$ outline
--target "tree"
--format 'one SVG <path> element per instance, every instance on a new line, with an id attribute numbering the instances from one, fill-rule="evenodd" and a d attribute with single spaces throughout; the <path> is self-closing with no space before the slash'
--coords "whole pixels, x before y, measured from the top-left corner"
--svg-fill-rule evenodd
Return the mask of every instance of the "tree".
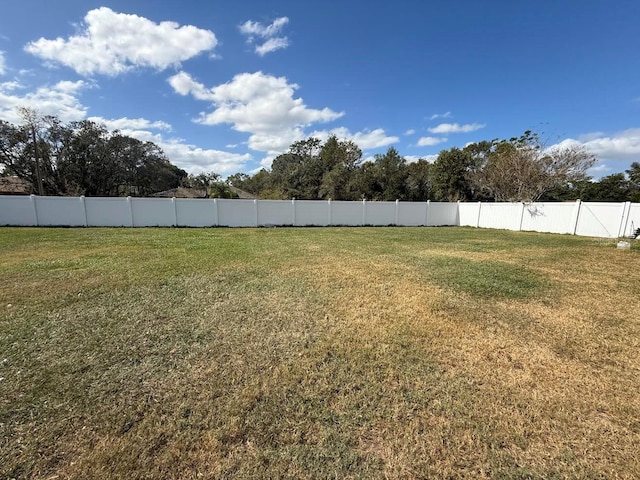
<path id="1" fill-rule="evenodd" d="M 640 202 L 640 162 L 633 162 L 628 170 L 626 170 L 629 180 L 629 185 L 631 197 L 631 201 L 636 202 Z"/>
<path id="2" fill-rule="evenodd" d="M 0 165 L 4 174 L 14 175 L 31 183 L 39 193 L 51 195 L 63 195 L 67 194 L 101 196 L 132 195 L 146 195 L 178 186 L 181 179 L 187 176 L 186 172 L 171 164 L 161 148 L 151 142 L 145 142 L 123 135 L 119 132 L 111 132 L 103 125 L 87 120 L 65 124 L 53 116 L 39 116 L 34 110 L 22 109 L 25 124 L 18 126 L 0 120 Z"/>
<path id="3" fill-rule="evenodd" d="M 623 202 L 631 200 L 630 182 L 626 178 L 623 173 L 616 173 L 602 178 L 597 182 L 593 182 L 585 194 L 581 199 L 587 201 L 616 202 Z"/>
<path id="4" fill-rule="evenodd" d="M 351 177 L 358 167 L 362 156 L 362 152 L 358 146 L 352 141 L 339 141 L 336 136 L 331 136 L 320 149 L 319 156 L 322 163 L 323 174 L 320 188 L 318 193 L 320 198 L 342 200 L 350 200 L 355 198 L 357 194 L 351 191 Z"/>
<path id="5" fill-rule="evenodd" d="M 476 194 L 475 193 L 476 187 L 470 176 L 476 171 L 478 160 L 474 155 L 472 149 L 461 149 L 454 147 L 449 150 L 445 150 L 441 151 L 431 167 L 431 179 L 433 188 L 434 198 L 439 201 L 465 201 L 476 200 Z"/>
<path id="6" fill-rule="evenodd" d="M 31 142 L 31 155 L 32 153 L 34 163 L 37 189 L 39 195 L 44 195 L 44 191 L 38 144 L 37 131 L 39 131 L 41 126 L 41 116 L 35 109 L 24 107 L 19 107 L 18 111 L 24 122 L 24 126 L 29 132 Z"/>
<path id="7" fill-rule="evenodd" d="M 185 179 L 183 183 L 187 185 L 191 188 L 199 189 L 205 192 L 205 197 L 209 198 L 211 194 L 211 185 L 219 181 L 220 175 L 216 173 L 212 172 L 203 172 L 197 175 L 190 175 Z"/>
<path id="8" fill-rule="evenodd" d="M 553 188 L 583 177 L 587 169 L 595 163 L 595 157 L 580 146 L 559 146 L 548 148 L 541 142 L 538 135 L 527 130 L 521 137 L 508 140 L 495 141 L 479 169 L 471 176 L 477 187 L 488 194 L 496 201 L 512 201 L 533 202 L 538 200 Z"/>
<path id="9" fill-rule="evenodd" d="M 406 181 L 406 190 L 407 200 L 412 201 L 426 201 L 432 199 L 431 170 L 431 163 L 423 159 L 419 159 L 417 162 L 411 163 L 407 166 L 408 173 Z"/>

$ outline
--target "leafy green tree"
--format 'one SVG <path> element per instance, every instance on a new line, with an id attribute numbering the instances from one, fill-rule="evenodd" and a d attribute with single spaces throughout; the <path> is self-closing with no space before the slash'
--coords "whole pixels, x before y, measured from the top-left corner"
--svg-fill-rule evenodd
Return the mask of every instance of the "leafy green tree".
<path id="1" fill-rule="evenodd" d="M 321 147 L 319 155 L 322 165 L 323 172 L 322 176 L 321 185 L 318 193 L 320 198 L 329 198 L 339 200 L 350 200 L 357 196 L 351 189 L 352 184 L 351 179 L 358 167 L 362 156 L 362 152 L 358 146 L 352 141 L 339 141 L 336 136 L 331 136 Z"/>
<path id="2" fill-rule="evenodd" d="M 406 191 L 405 187 L 408 174 L 407 163 L 404 157 L 400 156 L 398 152 L 394 147 L 390 147 L 384 155 L 379 154 L 375 155 L 375 164 L 377 168 L 378 176 L 378 183 L 380 186 L 380 197 L 375 199 L 390 201 L 399 199 L 404 200 L 406 197 Z"/>
<path id="3" fill-rule="evenodd" d="M 431 163 L 424 159 L 420 159 L 416 162 L 408 164 L 407 168 L 406 191 L 406 199 L 410 201 L 425 201 L 433 199 L 431 180 Z"/>
<path id="4" fill-rule="evenodd" d="M 182 178 L 186 177 L 186 172 L 172 164 L 158 146 L 150 142 L 142 142 L 117 132 L 110 132 L 104 125 L 86 120 L 65 125 L 54 116 L 37 117 L 30 115 L 25 125 L 15 126 L 7 122 L 0 122 L 0 165 L 4 173 L 16 176 L 33 184 L 37 192 L 42 185 L 42 192 L 51 195 L 84 195 L 93 196 L 146 195 L 178 186 Z"/>
<path id="5" fill-rule="evenodd" d="M 581 200 L 588 201 L 613 202 L 621 202 L 630 201 L 632 197 L 630 187 L 630 183 L 623 173 L 616 173 L 602 178 L 597 182 L 592 182 L 589 189 L 585 193 Z"/>
<path id="6" fill-rule="evenodd" d="M 640 202 L 640 162 L 633 162 L 628 170 L 626 170 L 629 180 L 629 185 L 631 197 L 631 201 L 636 202 Z"/>
<path id="7" fill-rule="evenodd" d="M 439 201 L 470 201 L 477 199 L 475 182 L 471 179 L 471 175 L 477 170 L 478 161 L 471 149 L 461 149 L 454 147 L 449 150 L 445 150 L 441 151 L 432 166 L 430 172 L 434 198 Z"/>

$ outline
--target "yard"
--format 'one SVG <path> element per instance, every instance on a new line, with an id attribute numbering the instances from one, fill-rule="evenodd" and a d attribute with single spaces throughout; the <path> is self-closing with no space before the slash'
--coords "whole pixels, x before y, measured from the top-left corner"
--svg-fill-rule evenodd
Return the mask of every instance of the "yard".
<path id="1" fill-rule="evenodd" d="M 640 248 L 617 250 L 614 242 L 567 236 L 456 228 L 98 229 L 0 228 L 0 478 L 164 478 L 637 478 L 640 471 Z"/>

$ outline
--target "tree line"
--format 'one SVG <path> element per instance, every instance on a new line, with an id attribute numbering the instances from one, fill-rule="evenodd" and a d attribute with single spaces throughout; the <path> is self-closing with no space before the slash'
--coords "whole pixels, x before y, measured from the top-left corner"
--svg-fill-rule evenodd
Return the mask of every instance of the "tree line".
<path id="1" fill-rule="evenodd" d="M 309 138 L 292 144 L 287 152 L 275 158 L 270 171 L 263 169 L 252 176 L 241 173 L 229 177 L 227 181 L 232 185 L 265 199 L 312 199 L 402 201 L 560 201 L 580 199 L 587 201 L 640 201 L 640 164 L 636 162 L 625 173 L 614 174 L 595 182 L 585 173 L 597 159 L 581 146 L 546 147 L 536 132 L 526 131 L 523 135 L 505 140 L 482 141 L 459 148 L 455 147 L 441 151 L 433 163 L 421 158 L 415 162 L 409 162 L 392 147 L 384 154 L 377 154 L 372 161 L 362 161 L 362 151 L 352 141 L 342 141 L 333 136 L 323 143 L 318 138 Z"/>
<path id="2" fill-rule="evenodd" d="M 109 131 L 105 125 L 86 120 L 64 124 L 54 116 L 42 116 L 24 107 L 20 112 L 24 123 L 16 125 L 0 120 L 0 175 L 17 177 L 32 184 L 34 192 L 48 195 L 122 196 L 147 196 L 182 186 L 203 192 L 202 196 L 232 198 L 237 196 L 233 188 L 241 189 L 263 199 L 318 199 L 392 201 L 560 201 L 580 199 L 587 201 L 640 201 L 640 163 L 634 162 L 629 170 L 594 181 L 585 173 L 597 160 L 581 146 L 547 148 L 536 133 L 527 130 L 523 135 L 505 140 L 482 141 L 441 151 L 433 163 L 424 159 L 409 163 L 394 147 L 363 162 L 363 152 L 354 142 L 331 136 L 325 141 L 312 137 L 293 143 L 287 151 L 274 159 L 270 170 L 263 169 L 253 175 L 238 173 L 223 180 L 214 172 L 191 175 L 171 163 L 160 147 L 151 142 L 144 142 L 115 131 Z"/>
<path id="3" fill-rule="evenodd" d="M 24 121 L 20 126 L 0 119 L 0 165 L 4 176 L 14 176 L 31 183 L 35 192 L 46 195 L 122 196 L 131 195 L 144 196 L 177 187 L 188 178 L 188 173 L 172 164 L 159 146 L 151 142 L 143 142 L 116 131 L 109 131 L 106 126 L 89 120 L 78 121 L 65 124 L 53 116 L 41 116 L 29 109 L 21 109 L 21 115 Z"/>

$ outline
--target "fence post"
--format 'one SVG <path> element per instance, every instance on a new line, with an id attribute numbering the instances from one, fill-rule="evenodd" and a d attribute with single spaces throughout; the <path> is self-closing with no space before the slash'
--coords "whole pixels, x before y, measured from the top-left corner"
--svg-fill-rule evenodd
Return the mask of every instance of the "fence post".
<path id="1" fill-rule="evenodd" d="M 426 205 L 425 219 L 425 223 L 424 226 L 429 226 L 430 214 L 430 200 L 427 200 Z"/>
<path id="2" fill-rule="evenodd" d="M 130 226 L 133 227 L 134 227 L 134 222 L 133 211 L 132 200 L 130 196 L 127 196 L 127 203 L 129 207 L 129 214 Z"/>
<path id="3" fill-rule="evenodd" d="M 36 196 L 32 194 L 31 196 L 30 194 L 30 200 L 32 204 L 33 210 L 34 212 L 35 226 L 39 226 L 39 218 L 38 213 L 36 200 Z"/>
<path id="4" fill-rule="evenodd" d="M 525 203 L 523 202 L 520 203 L 521 208 L 520 215 L 520 219 L 519 224 L 518 231 L 522 231 L 523 217 L 524 219 Z"/>
<path id="5" fill-rule="evenodd" d="M 631 202 L 625 202 L 623 206 L 623 210 L 622 215 L 620 226 L 618 233 L 618 238 L 626 236 L 627 228 L 630 216 Z"/>
<path id="6" fill-rule="evenodd" d="M 399 216 L 399 199 L 396 199 L 395 204 L 395 211 L 394 222 L 395 226 L 398 226 Z"/>
<path id="7" fill-rule="evenodd" d="M 478 228 L 480 227 L 481 213 L 482 202 L 479 201 L 478 204 L 478 212 L 476 224 L 476 228 Z M 459 200 L 458 203 L 459 204 L 460 204 Z"/>
<path id="8" fill-rule="evenodd" d="M 367 199 L 363 198 L 362 205 L 362 226 L 365 226 L 366 224 L 366 200 Z"/>
<path id="9" fill-rule="evenodd" d="M 295 199 L 294 197 L 291 201 L 292 209 L 292 225 L 295 226 L 296 226 L 296 206 Z"/>
<path id="10" fill-rule="evenodd" d="M 258 200 L 256 199 L 254 199 L 254 203 L 255 221 L 255 226 L 258 227 L 259 225 L 259 213 Z"/>
<path id="11" fill-rule="evenodd" d="M 177 227 L 178 225 L 178 218 L 177 209 L 176 198 L 174 197 L 171 198 L 172 202 L 174 218 L 174 226 Z"/>
<path id="12" fill-rule="evenodd" d="M 328 225 L 331 226 L 332 224 L 332 207 L 331 198 L 329 198 L 327 202 L 328 204 Z"/>
<path id="13" fill-rule="evenodd" d="M 572 225 L 570 231 L 571 235 L 576 235 L 578 224 L 581 207 L 581 200 L 579 199 L 577 200 L 576 200 L 574 212 L 572 220 Z"/>
<path id="14" fill-rule="evenodd" d="M 88 222 L 86 206 L 85 197 L 83 194 L 80 198 L 83 209 L 84 217 L 84 227 L 86 227 L 88 226 Z"/>

